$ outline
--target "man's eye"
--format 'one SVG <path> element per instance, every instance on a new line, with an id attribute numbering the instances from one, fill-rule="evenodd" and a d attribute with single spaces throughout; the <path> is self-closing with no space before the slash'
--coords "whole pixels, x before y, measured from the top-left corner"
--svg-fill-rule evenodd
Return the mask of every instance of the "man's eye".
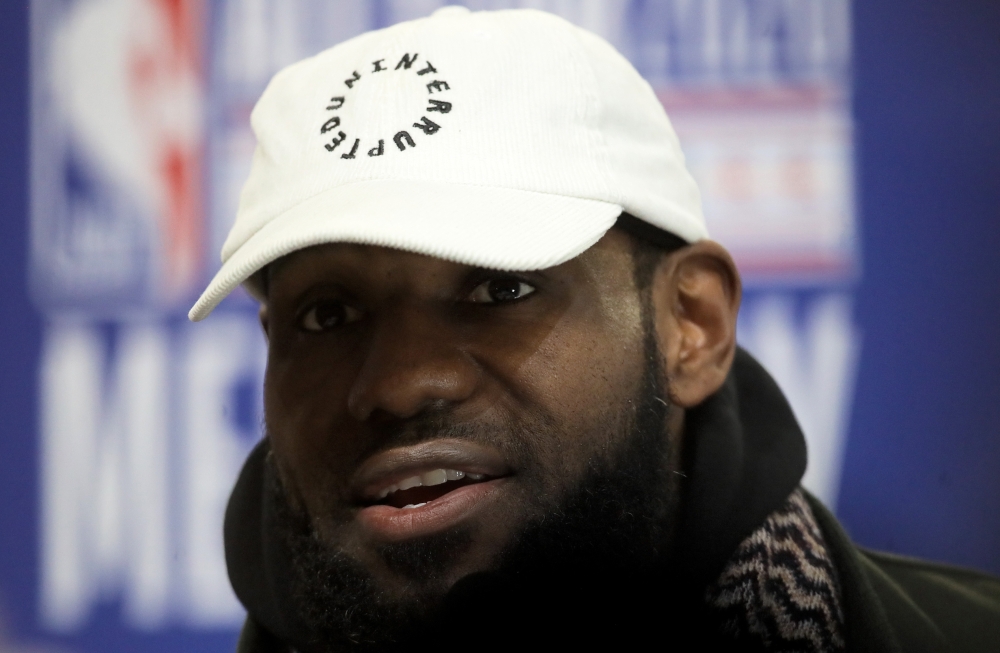
<path id="1" fill-rule="evenodd" d="M 468 297 L 468 301 L 479 303 L 495 303 L 508 302 L 523 298 L 535 292 L 536 288 L 516 278 L 504 277 L 489 280 L 482 283 L 473 290 Z"/>
<path id="2" fill-rule="evenodd" d="M 300 318 L 300 326 L 307 331 L 318 332 L 330 330 L 358 320 L 361 316 L 361 312 L 339 301 L 323 301 L 314 305 Z"/>

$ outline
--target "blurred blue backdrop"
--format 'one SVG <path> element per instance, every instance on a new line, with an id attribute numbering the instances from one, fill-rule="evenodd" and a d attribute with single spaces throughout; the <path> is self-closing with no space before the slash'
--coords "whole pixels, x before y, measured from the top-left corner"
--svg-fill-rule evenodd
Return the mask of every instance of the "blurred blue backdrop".
<path id="1" fill-rule="evenodd" d="M 221 514 L 234 474 L 258 434 L 263 349 L 250 300 L 238 294 L 197 328 L 185 321 L 185 310 L 214 269 L 255 144 L 247 122 L 253 102 L 276 69 L 361 32 L 432 12 L 440 0 L 36 0 L 1 4 L 0 86 L 0 265 L 3 269 L 0 393 L 4 418 L 0 449 L 0 651 L 229 651 L 242 615 L 227 585 L 221 553 Z M 860 544 L 1000 572 L 1000 87 L 1000 6 L 989 0 L 953 2 L 868 0 L 603 0 L 549 1 L 469 0 L 470 8 L 540 6 L 599 33 L 621 49 L 650 81 L 670 114 L 703 192 L 710 231 L 734 253 L 748 286 L 738 336 L 769 367 L 788 394 L 809 440 L 810 466 L 804 483 L 831 505 Z"/>

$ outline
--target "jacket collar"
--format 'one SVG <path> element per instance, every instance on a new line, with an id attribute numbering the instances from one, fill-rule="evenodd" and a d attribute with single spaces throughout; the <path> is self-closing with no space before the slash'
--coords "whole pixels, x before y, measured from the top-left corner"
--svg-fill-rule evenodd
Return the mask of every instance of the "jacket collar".
<path id="1" fill-rule="evenodd" d="M 740 542 L 761 525 L 768 515 L 781 506 L 800 482 L 806 466 L 806 446 L 803 434 L 786 399 L 774 380 L 750 354 L 739 347 L 731 371 L 721 389 L 687 414 L 684 442 L 688 480 L 684 492 L 681 517 L 671 566 L 678 577 L 699 588 L 714 580 Z"/>

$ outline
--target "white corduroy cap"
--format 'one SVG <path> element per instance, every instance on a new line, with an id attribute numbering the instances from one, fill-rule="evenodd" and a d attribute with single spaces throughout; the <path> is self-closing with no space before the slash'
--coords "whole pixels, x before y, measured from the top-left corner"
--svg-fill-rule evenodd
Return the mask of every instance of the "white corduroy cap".
<path id="1" fill-rule="evenodd" d="M 532 9 L 473 13 L 460 7 L 445 7 L 430 17 L 367 33 L 285 68 L 274 77 L 250 115 L 258 144 L 233 226 L 222 249 L 222 267 L 189 313 L 191 320 L 202 320 L 234 289 L 267 264 L 295 250 L 323 243 L 348 242 L 388 246 L 471 265 L 508 270 L 542 269 L 565 262 L 594 245 L 624 211 L 691 242 L 707 238 L 698 188 L 686 168 L 676 135 L 652 89 L 614 48 L 598 37 L 552 15 Z"/>

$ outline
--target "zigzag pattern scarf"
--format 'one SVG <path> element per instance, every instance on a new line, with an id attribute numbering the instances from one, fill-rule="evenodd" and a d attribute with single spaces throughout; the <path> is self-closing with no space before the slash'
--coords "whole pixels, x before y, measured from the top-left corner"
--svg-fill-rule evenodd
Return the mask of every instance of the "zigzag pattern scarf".
<path id="1" fill-rule="evenodd" d="M 716 582 L 706 589 L 706 602 L 717 611 L 724 631 L 736 640 L 770 651 L 814 653 L 844 651 L 843 618 L 836 573 L 814 515 L 801 490 L 797 489 L 780 509 L 771 514 L 763 525 L 741 543 Z"/>

